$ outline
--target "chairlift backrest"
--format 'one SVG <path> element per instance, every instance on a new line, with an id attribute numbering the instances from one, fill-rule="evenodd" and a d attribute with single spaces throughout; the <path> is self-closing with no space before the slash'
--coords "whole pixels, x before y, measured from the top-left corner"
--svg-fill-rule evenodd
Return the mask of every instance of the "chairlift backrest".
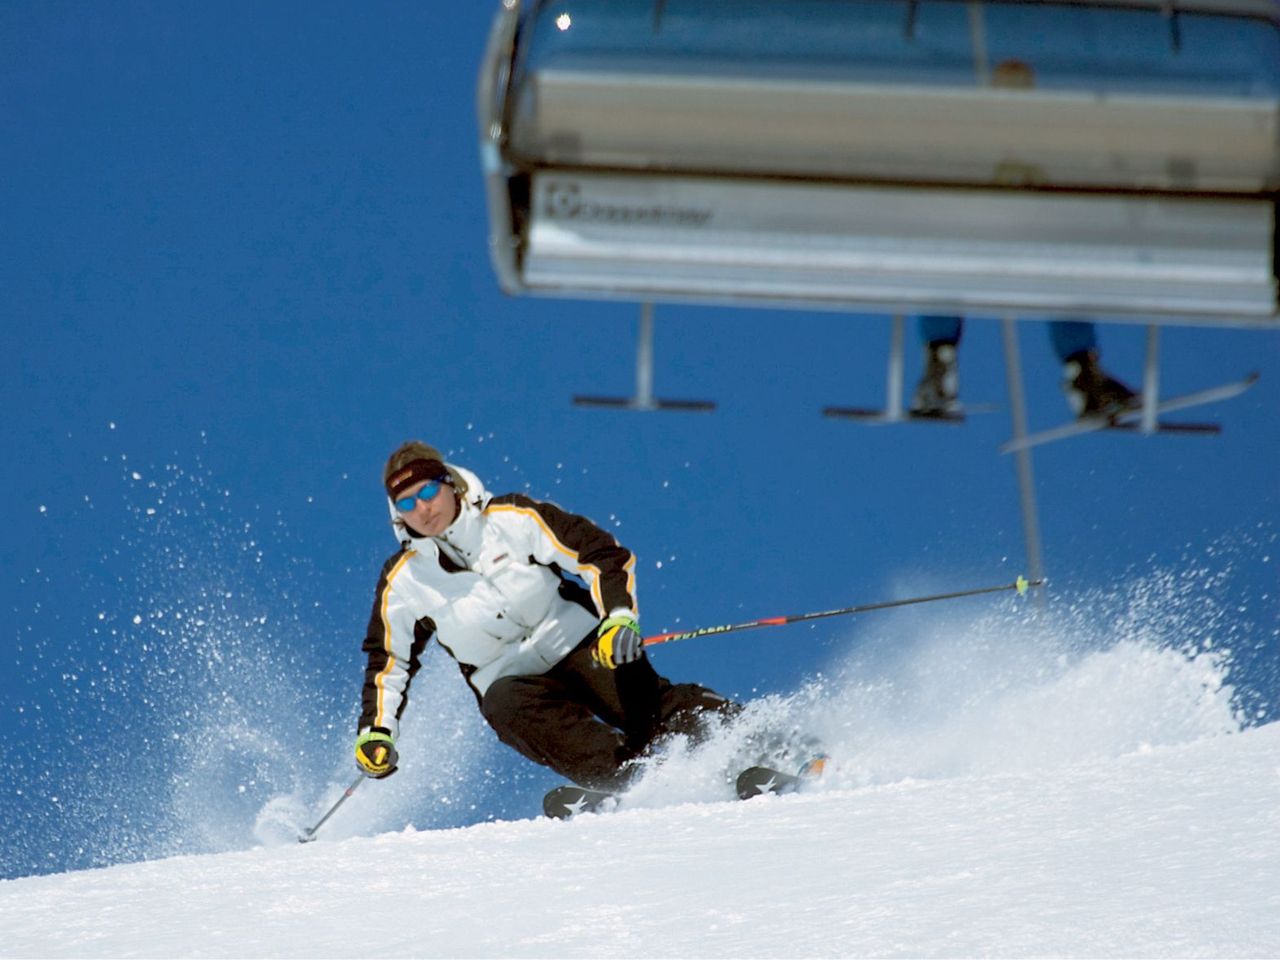
<path id="1" fill-rule="evenodd" d="M 505 290 L 519 292 L 815 305 L 1156 318 L 1187 322 L 1266 324 L 1277 322 L 1275 199 L 1280 187 L 1280 4 L 1271 0 L 1079 3 L 928 0 L 599 0 L 577 3 L 507 0 L 496 24 L 481 82 L 481 133 L 491 209 L 494 257 Z"/>

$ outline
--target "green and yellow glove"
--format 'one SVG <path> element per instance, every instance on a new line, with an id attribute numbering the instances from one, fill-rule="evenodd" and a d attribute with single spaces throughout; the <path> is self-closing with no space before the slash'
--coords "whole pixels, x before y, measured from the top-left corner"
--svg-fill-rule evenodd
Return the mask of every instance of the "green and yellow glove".
<path id="1" fill-rule="evenodd" d="M 367 777 L 378 779 L 388 777 L 396 771 L 398 758 L 393 739 L 387 730 L 380 728 L 373 728 L 361 731 L 355 743 L 355 759 L 359 771 Z"/>
<path id="2" fill-rule="evenodd" d="M 592 657 L 599 664 L 609 669 L 637 661 L 643 654 L 643 643 L 637 621 L 629 615 L 614 615 L 604 620 L 598 629 L 596 643 L 592 650 Z"/>

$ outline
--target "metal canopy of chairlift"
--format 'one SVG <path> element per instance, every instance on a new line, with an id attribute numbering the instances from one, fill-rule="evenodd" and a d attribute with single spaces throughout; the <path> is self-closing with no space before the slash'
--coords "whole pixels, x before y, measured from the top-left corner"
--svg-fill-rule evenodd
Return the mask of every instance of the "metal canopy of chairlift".
<path id="1" fill-rule="evenodd" d="M 620 0 L 604 5 L 501 0 L 477 86 L 480 146 L 490 221 L 490 253 L 500 286 L 506 293 L 639 301 L 634 397 L 575 397 L 578 404 L 636 410 L 712 410 L 713 402 L 657 399 L 654 392 L 654 303 L 712 303 L 833 310 L 893 316 L 884 409 L 828 408 L 826 414 L 889 424 L 913 419 L 904 406 L 904 313 L 999 317 L 1002 327 L 1013 438 L 1001 449 L 1016 455 L 1030 577 L 1043 577 L 1030 449 L 1050 437 L 1028 434 L 1015 320 L 1053 317 L 1148 325 L 1141 409 L 1120 425 L 1144 435 L 1168 428 L 1158 417 L 1174 408 L 1159 399 L 1159 325 L 1280 327 L 1280 246 L 1277 242 L 1277 198 L 1280 194 L 1280 0 L 840 0 L 782 5 L 762 0 L 689 4 Z M 1043 57 L 1007 53 L 1017 29 L 1069 41 Z M 1249 378 L 1183 398 L 1185 407 L 1237 395 Z M 1129 44 L 1134 27 L 1162 36 L 1161 43 Z M 1076 28 L 1091 30 L 1090 43 L 1070 43 Z M 1213 433 L 1215 425 L 1189 424 L 1186 432 Z"/>
<path id="2" fill-rule="evenodd" d="M 683 4 L 622 0 L 600 5 L 507 1 L 495 24 L 480 82 L 480 141 L 490 212 L 491 255 L 502 287 L 510 293 L 658 302 L 700 302 L 826 309 L 859 314 L 907 312 L 1264 327 L 1280 325 L 1276 259 L 1276 198 L 1280 180 L 1280 3 L 1053 3 L 845 0 L 780 5 L 759 0 Z M 1038 61 L 1022 49 L 1092 14 L 1077 56 L 1058 45 Z M 1131 28 L 1157 32 L 1159 43 L 1120 43 Z M 1014 57 L 1001 33 L 1014 18 L 1021 24 Z"/>

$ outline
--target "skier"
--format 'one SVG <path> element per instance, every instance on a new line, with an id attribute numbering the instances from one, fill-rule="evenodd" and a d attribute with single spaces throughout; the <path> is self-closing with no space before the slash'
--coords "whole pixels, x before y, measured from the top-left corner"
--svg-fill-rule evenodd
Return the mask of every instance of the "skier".
<path id="1" fill-rule="evenodd" d="M 433 637 L 457 662 L 486 720 L 505 744 L 583 787 L 610 792 L 621 790 L 638 771 L 637 759 L 667 734 L 703 735 L 708 721 L 733 715 L 740 706 L 699 685 L 673 683 L 657 674 L 647 658 L 637 622 L 634 556 L 590 520 L 521 494 L 491 496 L 473 473 L 450 463 L 432 446 L 412 440 L 391 453 L 383 474 L 392 523 L 402 547 L 383 566 L 363 647 L 368 657 L 355 753 L 358 770 L 375 779 L 396 772 L 398 725 L 425 646 Z"/>
<path id="2" fill-rule="evenodd" d="M 1056 320 L 1048 324 L 1051 343 L 1063 365 L 1063 389 L 1077 418 L 1113 416 L 1134 405 L 1136 401 L 1136 392 L 1101 369 L 1094 325 L 1087 322 Z M 957 316 L 921 316 L 919 320 L 919 336 L 925 347 L 924 369 L 913 398 L 912 411 L 927 416 L 940 416 L 959 412 L 958 346 L 963 330 L 963 319 Z"/>

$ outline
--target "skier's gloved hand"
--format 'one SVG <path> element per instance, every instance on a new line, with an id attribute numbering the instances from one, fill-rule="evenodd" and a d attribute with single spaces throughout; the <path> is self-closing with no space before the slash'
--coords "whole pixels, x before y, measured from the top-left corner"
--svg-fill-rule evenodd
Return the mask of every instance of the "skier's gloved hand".
<path id="1" fill-rule="evenodd" d="M 355 759 L 359 771 L 368 777 L 379 779 L 387 777 L 397 770 L 398 754 L 388 730 L 376 727 L 361 731 L 355 743 Z"/>
<path id="2" fill-rule="evenodd" d="M 637 621 L 629 615 L 612 615 L 601 623 L 598 629 L 596 643 L 592 650 L 592 657 L 599 664 L 610 669 L 639 660 L 643 653 L 643 644 Z"/>

